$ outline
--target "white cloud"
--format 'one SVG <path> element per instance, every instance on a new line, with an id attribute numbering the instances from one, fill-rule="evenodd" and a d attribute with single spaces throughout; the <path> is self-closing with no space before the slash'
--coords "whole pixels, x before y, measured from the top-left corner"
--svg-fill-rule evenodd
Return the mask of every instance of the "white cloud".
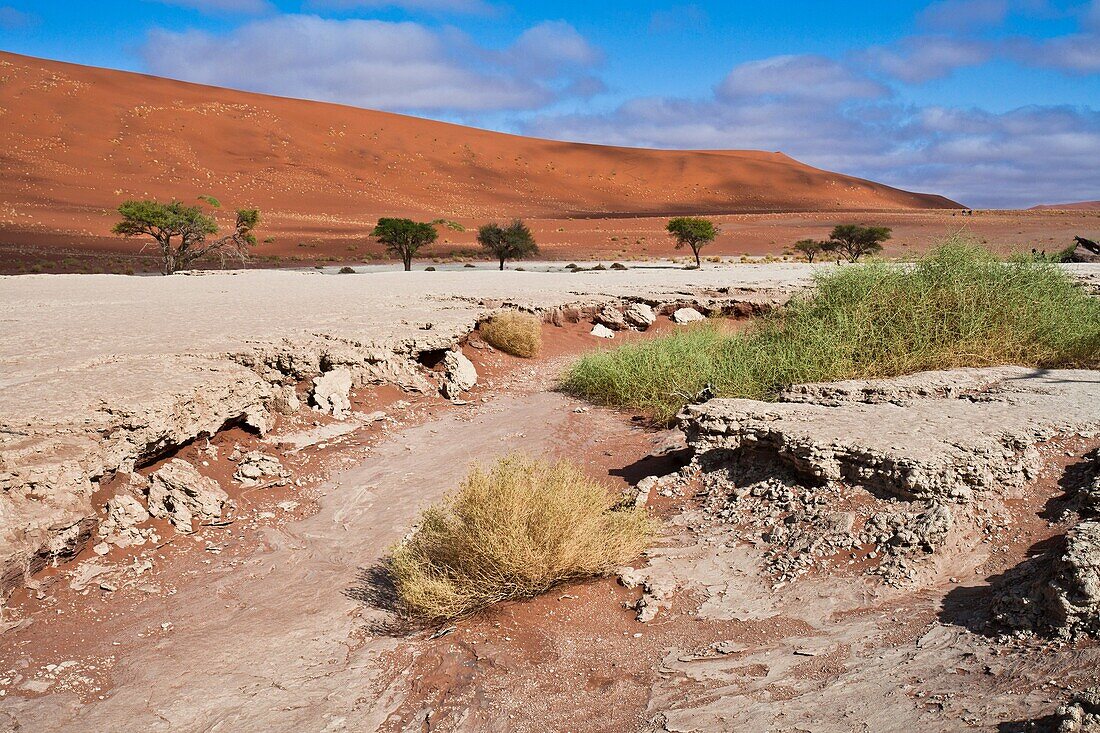
<path id="1" fill-rule="evenodd" d="M 571 25 L 563 21 L 547 21 L 525 30 L 505 53 L 506 62 L 531 75 L 543 78 L 556 76 L 565 70 L 591 67 L 603 61 L 603 54 L 594 47 Z"/>
<path id="2" fill-rule="evenodd" d="M 889 94 L 889 90 L 880 84 L 853 70 L 825 57 L 813 55 L 785 55 L 744 63 L 734 68 L 717 87 L 718 96 L 728 99 L 757 96 L 825 100 L 880 97 Z"/>
<path id="3" fill-rule="evenodd" d="M 502 53 L 481 48 L 455 29 L 437 31 L 416 23 L 350 19 L 337 20 L 301 15 L 283 15 L 250 22 L 223 35 L 194 31 L 180 33 L 161 30 L 152 32 L 142 53 L 151 72 L 203 83 L 282 95 L 392 110 L 415 111 L 478 111 L 538 108 L 570 92 L 570 85 L 579 83 L 586 65 L 596 59 L 591 48 L 570 26 L 537 26 L 518 38 L 515 45 Z M 535 40 L 544 43 L 541 49 L 526 48 Z M 540 70 L 531 74 L 528 64 Z"/>
<path id="4" fill-rule="evenodd" d="M 1010 52 L 1017 61 L 1028 66 L 1051 68 L 1071 74 L 1082 75 L 1100 73 L 1100 32 L 1085 32 L 1043 40 L 1023 39 L 1015 39 L 1008 44 Z"/>
<path id="5" fill-rule="evenodd" d="M 885 98 L 872 98 L 861 84 L 853 87 L 854 96 L 777 94 L 759 81 L 750 92 L 743 87 L 732 98 L 719 86 L 714 96 L 696 99 L 655 97 L 632 99 L 606 115 L 537 116 L 527 123 L 523 132 L 544 137 L 623 145 L 672 148 L 780 150 L 809 163 L 910 189 L 937 192 L 974 206 L 1024 206 L 1040 201 L 1095 198 L 1098 182 L 1095 161 L 1100 159 L 1100 112 L 1072 107 L 1027 107 L 999 114 L 979 110 L 907 106 Z M 746 69 L 737 67 L 735 78 L 742 76 Z M 828 78 L 844 78 L 835 69 Z"/>
<path id="6" fill-rule="evenodd" d="M 869 62 L 891 77 L 907 83 L 921 83 L 949 76 L 955 69 L 983 64 L 992 58 L 993 48 L 991 44 L 978 40 L 956 38 L 944 36 L 920 36 L 906 38 L 894 47 L 877 47 L 871 49 L 864 55 Z"/>

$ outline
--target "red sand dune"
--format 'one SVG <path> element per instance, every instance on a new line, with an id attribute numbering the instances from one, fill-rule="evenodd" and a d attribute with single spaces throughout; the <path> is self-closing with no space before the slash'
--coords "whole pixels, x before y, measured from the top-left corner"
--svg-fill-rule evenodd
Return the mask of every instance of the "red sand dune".
<path id="1" fill-rule="evenodd" d="M 1031 207 L 1031 210 L 1058 210 L 1085 211 L 1100 210 L 1100 201 L 1083 201 L 1081 202 L 1054 204 L 1038 205 Z"/>
<path id="2" fill-rule="evenodd" d="M 148 76 L 0 53 L 0 130 L 4 175 L 0 181 L 0 244 L 125 249 L 109 232 L 118 203 L 133 196 L 192 201 L 200 194 L 216 196 L 227 207 L 256 206 L 264 213 L 263 237 L 288 244 L 308 238 L 325 245 L 361 239 L 380 214 L 453 219 L 468 224 L 487 219 L 519 216 L 545 219 L 639 214 L 912 210 L 958 207 L 943 197 L 909 192 L 804 165 L 780 153 L 749 151 L 668 151 L 609 147 L 525 138 L 383 112 L 220 89 Z"/>

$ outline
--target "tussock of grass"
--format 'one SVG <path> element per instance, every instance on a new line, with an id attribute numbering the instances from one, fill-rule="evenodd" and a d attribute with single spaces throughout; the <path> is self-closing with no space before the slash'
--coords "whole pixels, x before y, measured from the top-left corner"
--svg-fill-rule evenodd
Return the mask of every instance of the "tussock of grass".
<path id="1" fill-rule="evenodd" d="M 583 357 L 569 371 L 562 382 L 564 390 L 600 404 L 636 408 L 661 421 L 669 420 L 709 384 L 721 396 L 768 399 L 791 384 L 854 378 L 891 377 L 925 370 L 1008 364 L 1051 368 L 1100 366 L 1100 299 L 1090 297 L 1054 264 L 1023 260 L 1000 262 L 977 246 L 953 239 L 909 267 L 893 267 L 878 263 L 845 267 L 817 278 L 816 289 L 739 334 L 725 335 L 705 324 L 672 335 Z"/>
<path id="2" fill-rule="evenodd" d="M 550 463 L 514 454 L 499 461 L 489 472 L 474 467 L 457 492 L 424 512 L 416 532 L 392 549 L 387 563 L 404 610 L 410 617 L 436 621 L 460 617 L 499 601 L 535 596 L 562 582 L 606 574 L 637 556 L 647 545 L 653 527 L 644 509 L 616 508 L 607 489 L 566 462 Z"/>
<path id="3" fill-rule="evenodd" d="M 498 313 L 480 325 L 479 330 L 482 338 L 493 347 L 512 355 L 528 358 L 536 356 L 540 352 L 542 341 L 542 329 L 541 320 L 534 314 L 511 310 Z"/>

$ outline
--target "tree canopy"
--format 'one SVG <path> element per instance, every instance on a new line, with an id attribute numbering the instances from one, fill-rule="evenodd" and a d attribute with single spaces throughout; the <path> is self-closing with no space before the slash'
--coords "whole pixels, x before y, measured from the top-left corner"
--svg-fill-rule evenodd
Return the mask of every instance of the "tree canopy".
<path id="1" fill-rule="evenodd" d="M 412 259 L 420 249 L 434 242 L 439 235 L 432 223 L 417 222 L 403 218 L 384 218 L 379 219 L 371 234 L 375 238 L 385 246 L 387 252 L 401 258 L 406 272 L 411 270 Z"/>
<path id="2" fill-rule="evenodd" d="M 686 246 L 690 247 L 695 257 L 697 267 L 701 266 L 700 250 L 716 238 L 718 231 L 713 222 L 705 218 L 693 217 L 674 217 L 668 223 L 666 229 L 668 233 L 676 239 L 676 250 Z"/>
<path id="3" fill-rule="evenodd" d="M 797 242 L 793 245 L 794 249 L 805 257 L 808 262 L 813 263 L 818 254 L 829 251 L 831 246 L 829 242 L 810 239 L 804 239 Z"/>
<path id="4" fill-rule="evenodd" d="M 163 272 L 167 275 L 190 267 L 193 262 L 204 256 L 216 253 L 223 256 L 229 252 L 246 262 L 248 255 L 248 247 L 255 245 L 256 241 L 253 231 L 259 223 L 260 215 L 257 209 L 241 209 L 237 211 L 234 232 L 214 240 L 207 240 L 211 236 L 217 234 L 219 230 L 216 220 L 197 206 L 188 206 L 179 201 L 164 203 L 153 200 L 128 200 L 119 206 L 118 212 L 122 218 L 112 229 L 115 234 L 128 237 L 147 236 L 159 247 L 163 260 Z M 199 197 L 218 206 L 216 199 Z"/>
<path id="5" fill-rule="evenodd" d="M 479 227 L 477 235 L 477 241 L 487 252 L 491 254 L 499 261 L 500 269 L 504 269 L 505 261 L 509 259 L 522 259 L 538 253 L 538 247 L 530 230 L 521 220 L 517 219 L 505 228 L 494 222 Z"/>
<path id="6" fill-rule="evenodd" d="M 866 226 L 848 224 L 835 226 L 827 243 L 826 250 L 840 252 L 851 262 L 857 262 L 862 255 L 872 255 L 882 251 L 883 247 L 882 242 L 890 239 L 892 230 L 886 227 Z"/>

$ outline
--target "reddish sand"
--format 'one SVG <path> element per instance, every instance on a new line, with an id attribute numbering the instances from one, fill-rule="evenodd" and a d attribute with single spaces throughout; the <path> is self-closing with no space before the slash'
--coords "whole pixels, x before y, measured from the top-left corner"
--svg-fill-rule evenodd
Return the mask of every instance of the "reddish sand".
<path id="1" fill-rule="evenodd" d="M 1071 203 L 1039 205 L 1032 207 L 1032 210 L 1057 210 L 1080 211 L 1100 211 L 1100 200 L 1095 201 L 1086 201 Z"/>
<path id="2" fill-rule="evenodd" d="M 665 151 L 597 146 L 526 138 L 382 112 L 226 90 L 130 73 L 0 53 L 0 134 L 6 142 L 3 157 L 5 174 L 0 182 L 0 242 L 10 246 L 133 251 L 110 234 L 114 208 L 127 197 L 193 200 L 204 193 L 219 198 L 226 207 L 253 205 L 263 212 L 261 255 L 338 255 L 349 260 L 348 245 L 369 250 L 364 236 L 380 214 L 452 219 L 469 226 L 490 218 L 567 219 L 693 213 L 914 210 L 958 207 L 944 197 L 913 193 L 804 165 L 780 153 L 752 151 Z M 469 244 L 473 237 L 442 229 L 452 244 Z M 549 221 L 543 232 L 558 230 Z"/>

